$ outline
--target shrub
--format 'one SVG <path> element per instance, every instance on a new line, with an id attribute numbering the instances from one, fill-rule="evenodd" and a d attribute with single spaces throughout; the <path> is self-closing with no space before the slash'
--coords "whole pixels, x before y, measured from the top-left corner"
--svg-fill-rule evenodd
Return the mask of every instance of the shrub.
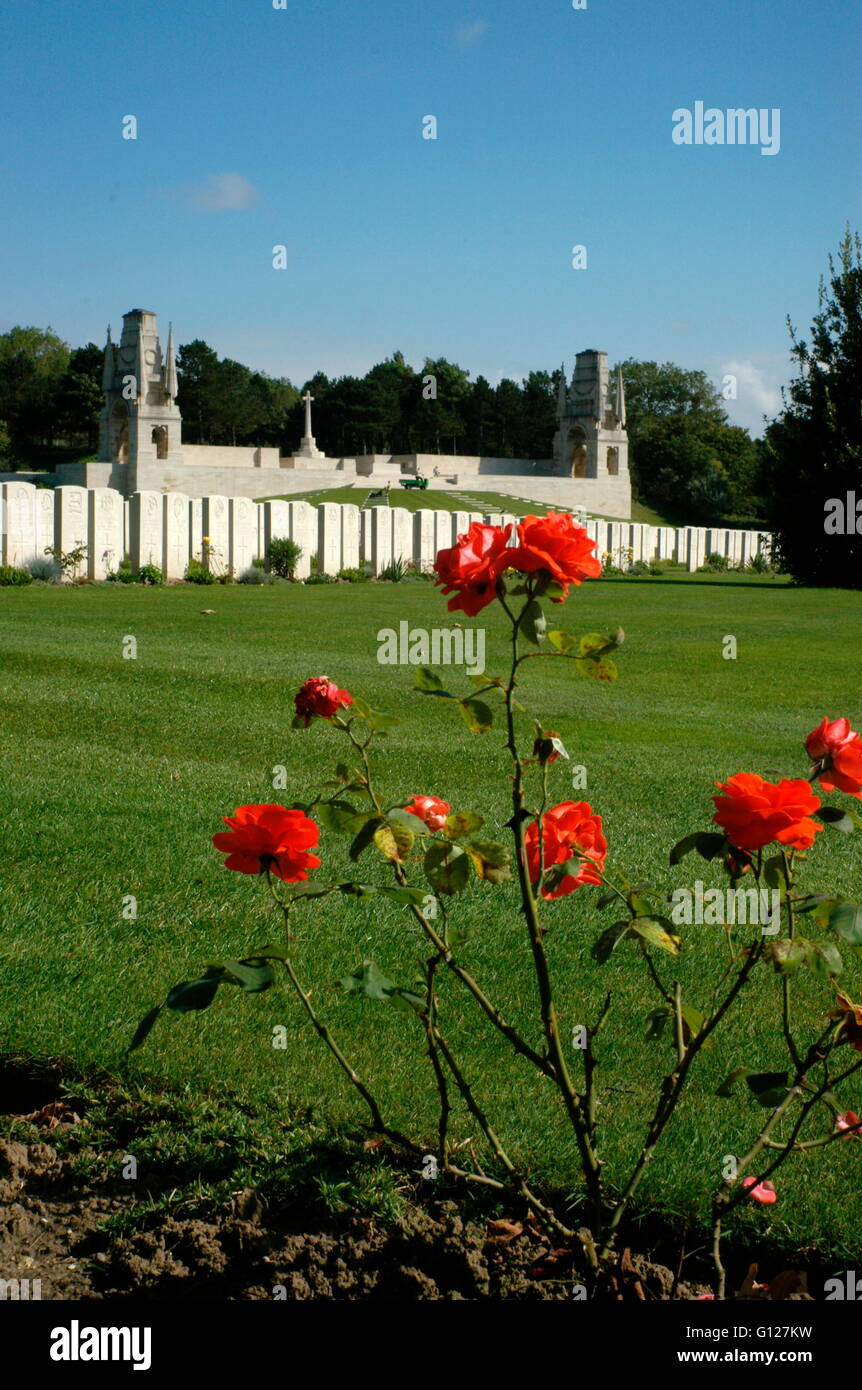
<path id="1" fill-rule="evenodd" d="M 60 567 L 53 558 L 45 556 L 33 556 L 26 562 L 26 568 L 33 579 L 48 582 L 57 582 L 61 575 Z"/>
<path id="2" fill-rule="evenodd" d="M 270 571 L 281 577 L 289 579 L 294 578 L 296 566 L 302 554 L 302 549 L 298 543 L 288 538 L 272 538 L 269 543 L 267 551 L 267 566 Z"/>
<path id="3" fill-rule="evenodd" d="M 273 576 L 266 573 L 256 565 L 252 564 L 244 569 L 238 576 L 238 582 L 242 584 L 258 585 L 273 584 Z"/>
<path id="4" fill-rule="evenodd" d="M 752 557 L 748 563 L 748 568 L 752 571 L 758 573 L 772 573 L 772 567 L 768 558 L 761 552 L 758 553 Z"/>
<path id="5" fill-rule="evenodd" d="M 164 582 L 164 576 L 162 571 L 159 567 L 152 564 L 148 564 L 141 567 L 137 572 L 135 576 L 136 581 L 148 585 L 162 585 Z"/>
<path id="6" fill-rule="evenodd" d="M 337 582 L 334 577 L 325 573 L 317 572 L 310 575 L 304 582 L 307 585 L 332 584 Z"/>
<path id="7" fill-rule="evenodd" d="M 370 579 L 369 573 L 363 568 L 344 568 L 338 572 L 338 579 L 351 583 L 356 582 L 364 582 Z"/>
<path id="8" fill-rule="evenodd" d="M 664 572 L 663 568 L 657 564 L 652 563 L 648 566 L 650 575 L 661 576 Z"/>
<path id="9" fill-rule="evenodd" d="M 379 575 L 379 579 L 383 581 L 387 581 L 395 583 L 403 581 L 408 575 L 409 572 L 407 560 L 400 558 L 393 558 L 384 566 Z"/>
<path id="10" fill-rule="evenodd" d="M 707 563 L 714 571 L 719 572 L 727 570 L 728 566 L 727 558 L 718 552 L 711 552 L 706 556 Z"/>
<path id="11" fill-rule="evenodd" d="M 78 571 L 84 562 L 88 548 L 86 544 L 82 544 L 65 553 L 58 547 L 45 547 L 45 554 L 52 557 L 60 568 L 64 579 L 71 580 L 78 578 Z"/>
<path id="12" fill-rule="evenodd" d="M 0 586 L 23 586 L 33 582 L 33 576 L 26 570 L 14 566 L 4 565 L 0 567 Z"/>
<path id="13" fill-rule="evenodd" d="M 206 585 L 211 585 L 217 582 L 216 576 L 200 561 L 196 559 L 191 559 L 187 567 L 184 576 L 185 582 Z"/>

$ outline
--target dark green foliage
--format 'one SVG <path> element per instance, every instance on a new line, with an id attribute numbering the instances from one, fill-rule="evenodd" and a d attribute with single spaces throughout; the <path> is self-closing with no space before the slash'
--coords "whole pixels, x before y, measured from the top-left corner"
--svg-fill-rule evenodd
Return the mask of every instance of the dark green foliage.
<path id="1" fill-rule="evenodd" d="M 27 570 L 8 565 L 0 566 L 0 586 L 21 586 L 29 584 L 33 582 L 33 577 Z"/>
<path id="2" fill-rule="evenodd" d="M 294 577 L 296 566 L 302 554 L 302 549 L 296 541 L 288 538 L 272 538 L 269 543 L 266 559 L 268 569 L 273 573 L 283 578 L 290 579 Z"/>
<path id="3" fill-rule="evenodd" d="M 856 505 L 847 506 L 847 494 L 857 494 L 862 502 L 862 249 L 859 237 L 848 229 L 839 246 L 836 260 L 829 256 L 829 275 L 819 286 L 819 309 L 812 322 L 810 342 L 798 338 L 791 325 L 792 355 L 799 372 L 788 390 L 784 412 L 767 430 L 765 445 L 765 467 L 769 488 L 768 522 L 776 537 L 779 563 L 801 583 L 852 588 L 862 587 L 862 537 L 856 532 Z M 831 498 L 841 505 L 843 527 L 833 535 L 825 529 L 827 505 Z"/>

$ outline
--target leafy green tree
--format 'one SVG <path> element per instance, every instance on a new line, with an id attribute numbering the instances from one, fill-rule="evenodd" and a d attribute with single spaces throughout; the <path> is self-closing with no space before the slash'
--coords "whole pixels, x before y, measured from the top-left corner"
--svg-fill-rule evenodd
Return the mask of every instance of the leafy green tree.
<path id="1" fill-rule="evenodd" d="M 9 451 L 16 457 L 27 458 L 52 445 L 57 429 L 60 385 L 69 365 L 70 347 L 50 329 L 17 326 L 0 336 L 0 421 L 9 440 Z"/>
<path id="2" fill-rule="evenodd" d="M 847 506 L 849 493 L 862 499 L 862 249 L 859 236 L 847 228 L 835 258 L 828 257 L 828 277 L 820 281 L 817 312 L 811 325 L 810 342 L 800 338 L 788 321 L 797 375 L 786 392 L 783 412 L 766 430 L 764 466 L 768 491 L 769 520 L 783 565 L 800 583 L 862 588 L 862 533 L 856 530 L 855 507 Z M 841 517 L 828 502 L 841 502 Z M 830 529 L 843 519 L 842 531 Z M 825 529 L 829 512 L 830 530 Z"/>
<path id="3" fill-rule="evenodd" d="M 178 389 L 177 400 L 183 418 L 184 436 L 187 442 L 197 444 L 213 443 L 213 423 L 219 413 L 218 396 L 219 392 L 218 371 L 219 358 L 215 350 L 202 340 L 198 339 L 181 346 L 177 354 Z"/>
<path id="4" fill-rule="evenodd" d="M 57 406 L 57 420 L 59 431 L 69 440 L 81 440 L 91 452 L 97 447 L 99 419 L 104 403 L 102 388 L 103 349 L 91 342 L 71 352 L 68 369 L 60 382 Z"/>

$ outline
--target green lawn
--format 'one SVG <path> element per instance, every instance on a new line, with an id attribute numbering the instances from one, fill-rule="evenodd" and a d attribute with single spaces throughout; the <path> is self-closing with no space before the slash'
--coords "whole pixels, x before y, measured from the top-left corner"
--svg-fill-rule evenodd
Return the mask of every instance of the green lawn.
<path id="1" fill-rule="evenodd" d="M 324 1123 L 366 1118 L 360 1102 L 346 1090 L 292 997 L 279 989 L 254 998 L 227 990 L 208 1014 L 165 1017 L 128 1063 L 121 1056 L 139 1017 L 173 985 L 205 964 L 278 938 L 279 925 L 258 882 L 225 871 L 209 840 L 223 816 L 244 802 L 302 799 L 345 752 L 331 728 L 291 731 L 291 693 L 306 676 L 322 673 L 408 721 L 383 743 L 379 774 L 392 799 L 427 792 L 482 811 L 499 836 L 508 813 L 501 731 L 473 736 L 442 703 L 411 693 L 412 670 L 377 664 L 378 630 L 406 621 L 424 627 L 449 625 L 444 603 L 430 584 L 168 588 L 94 586 L 0 591 L 0 716 L 3 780 L 8 789 L 0 909 L 0 1048 L 106 1067 L 180 1090 L 216 1085 L 263 1105 L 280 1096 Z M 862 618 L 862 594 L 797 590 L 779 581 L 672 574 L 645 582 L 604 580 L 580 589 L 558 615 L 571 631 L 625 627 L 618 683 L 604 687 L 570 677 L 568 663 L 530 662 L 524 699 L 562 736 L 574 762 L 587 767 L 588 791 L 572 793 L 565 764 L 551 768 L 554 800 L 586 797 L 603 816 L 613 861 L 635 877 L 673 886 L 724 881 L 699 858 L 666 870 L 668 848 L 685 833 L 709 826 L 713 782 L 740 770 L 806 772 L 801 739 L 825 714 L 861 716 L 855 631 Z M 359 1070 L 374 1080 L 390 1122 L 434 1140 L 427 1062 L 411 1019 L 338 991 L 332 983 L 367 958 L 407 983 L 422 949 L 404 909 L 340 898 L 306 908 L 296 932 L 296 967 Z M 603 968 L 590 959 L 590 945 L 613 916 L 595 913 L 595 893 L 584 890 L 556 905 L 549 944 L 565 1030 L 593 1019 L 608 988 L 614 1003 L 602 1044 L 602 1151 L 612 1178 L 643 1133 L 645 1095 L 667 1063 L 664 1044 L 644 1044 L 645 1018 L 655 1001 L 626 942 Z M 734 1066 L 768 1069 L 778 1058 L 778 986 L 756 994 L 757 1010 L 733 1018 L 698 1064 L 693 1089 L 642 1189 L 641 1210 L 687 1212 L 716 1186 L 725 1154 L 744 1152 L 760 1112 L 753 1101 L 716 1100 L 716 1084 Z M 779 1175 L 780 1202 L 743 1215 L 754 1245 L 760 1232 L 853 1255 L 862 1237 L 857 1145 L 851 1141 L 791 1162 Z M 514 1155 L 554 1186 L 574 1186 L 577 1165 L 553 1104 L 488 1028 L 477 1026 L 463 1065 Z M 473 884 L 462 901 L 463 916 L 480 928 L 464 956 L 503 1010 L 537 1039 L 528 952 L 512 888 Z M 808 866 L 810 887 L 858 893 L 862 838 L 824 831 Z M 691 927 L 679 975 L 697 1003 L 724 947 L 714 928 Z M 470 1001 L 446 979 L 440 1001 L 450 1040 L 463 1038 Z M 343 838 L 322 832 L 323 872 L 353 877 Z M 503 626 L 486 611 L 489 673 L 503 670 Z M 818 1027 L 825 997 L 802 982 L 799 1006 Z M 271 1047 L 272 1027 L 284 1023 L 290 1040 L 286 1053 Z M 850 994 L 860 994 L 859 963 L 851 960 L 846 975 Z M 272 791 L 272 768 L 288 767 L 288 790 Z M 722 660 L 723 638 L 737 636 L 738 660 Z M 122 658 L 127 635 L 137 638 L 137 660 Z M 475 1135 L 475 1125 L 458 1111 L 458 1134 Z M 138 899 L 136 920 L 122 916 L 129 894 Z M 384 875 L 368 858 L 361 874 Z M 862 1085 L 850 1101 L 862 1113 Z"/>

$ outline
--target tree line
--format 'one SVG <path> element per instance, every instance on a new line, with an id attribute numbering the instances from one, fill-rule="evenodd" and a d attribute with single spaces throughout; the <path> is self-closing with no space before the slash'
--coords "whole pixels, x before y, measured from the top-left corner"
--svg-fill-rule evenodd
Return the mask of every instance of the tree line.
<path id="1" fill-rule="evenodd" d="M 704 372 L 629 358 L 623 362 L 633 494 L 675 522 L 761 522 L 775 533 L 782 565 L 801 582 L 862 587 L 862 247 L 848 227 L 821 283 L 818 308 L 807 340 L 791 329 L 791 351 L 797 373 L 784 395 L 783 408 L 758 440 L 729 421 L 723 397 Z M 398 351 L 360 377 L 316 374 L 300 388 L 224 357 L 200 339 L 179 348 L 177 363 L 184 437 L 189 443 L 274 446 L 290 454 L 305 431 L 302 395 L 308 388 L 314 397 L 313 428 L 319 446 L 330 456 L 351 456 L 367 452 L 469 454 L 539 460 L 551 457 L 560 371 L 535 370 L 519 382 L 505 378 L 495 386 L 445 358 L 427 359 L 415 370 Z M 103 350 L 92 343 L 73 349 L 49 329 L 18 326 L 0 336 L 0 467 L 52 466 L 61 456 L 92 456 L 98 440 Z"/>

